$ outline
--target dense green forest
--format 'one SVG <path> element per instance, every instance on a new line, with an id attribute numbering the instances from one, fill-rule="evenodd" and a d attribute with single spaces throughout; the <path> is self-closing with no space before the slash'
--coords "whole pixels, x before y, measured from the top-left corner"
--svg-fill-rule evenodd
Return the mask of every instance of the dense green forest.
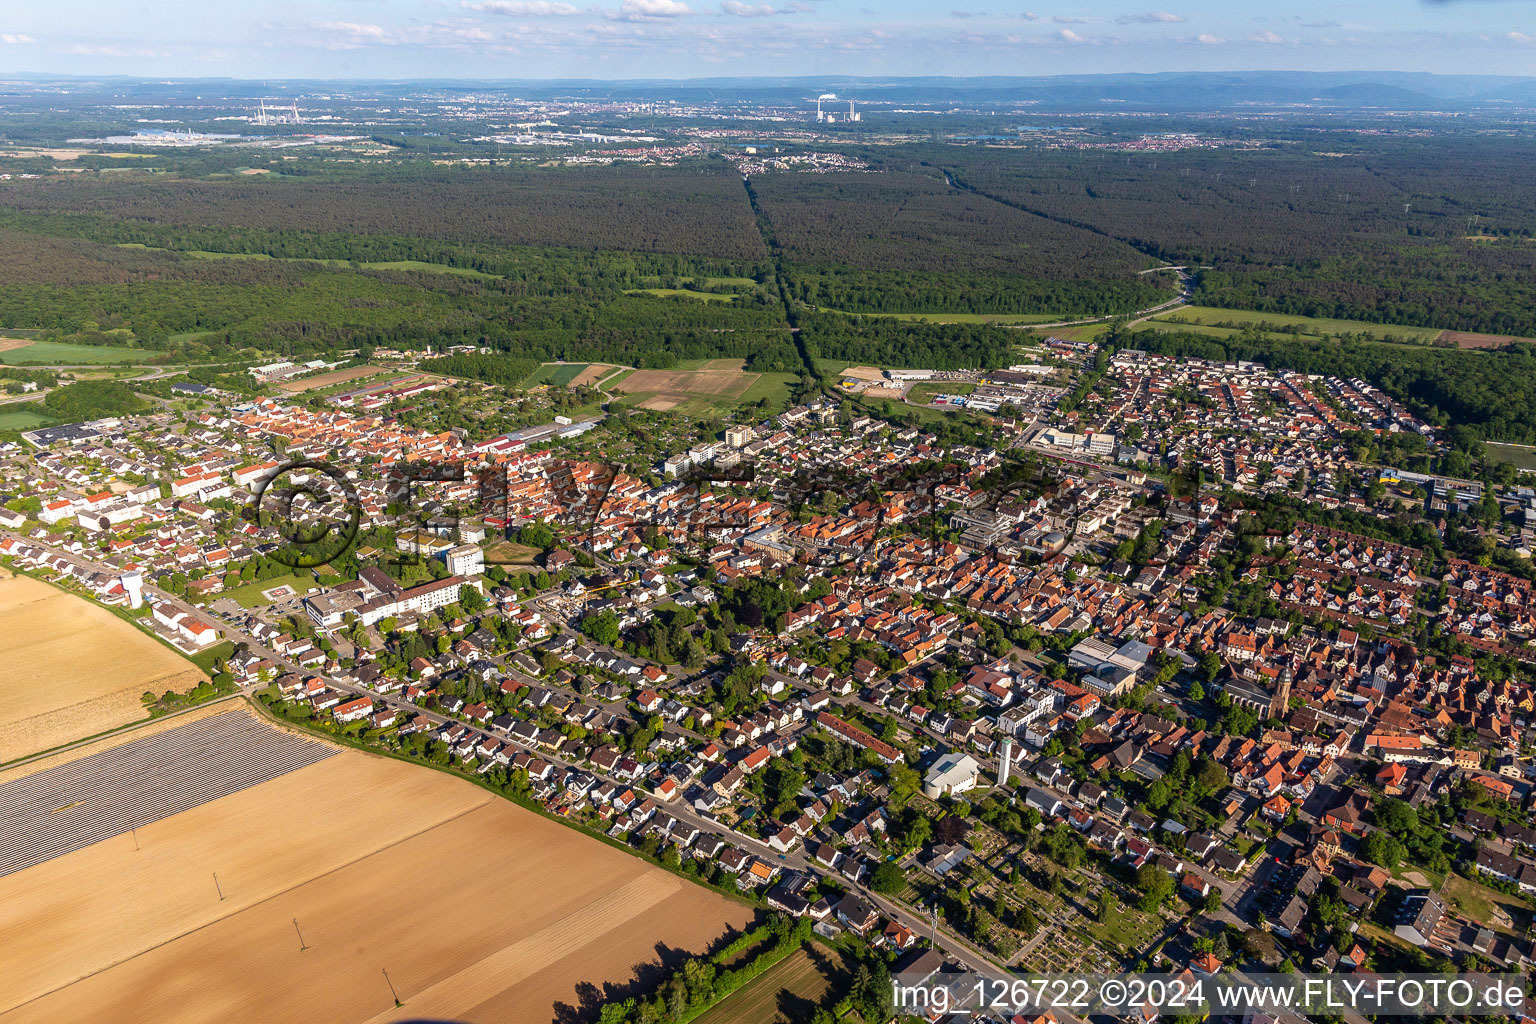
<path id="1" fill-rule="evenodd" d="M 1519 137 L 1469 135 L 1456 138 L 1452 160 L 1444 137 L 1407 134 L 1329 138 L 1326 145 L 1282 142 L 1131 155 L 1101 151 L 1030 152 L 1028 160 L 1008 151 L 933 149 L 919 153 L 925 162 L 948 168 L 956 181 L 977 194 L 1127 243 L 1167 262 L 1210 265 L 1194 298 L 1202 304 L 1536 337 L 1536 210 L 1528 202 L 1536 187 L 1536 143 Z"/>
<path id="2" fill-rule="evenodd" d="M 724 162 L 706 161 L 675 168 L 479 169 L 444 168 L 406 180 L 337 181 L 262 177 L 240 180 L 186 180 L 173 177 L 117 177 L 83 181 L 47 177 L 5 189 L 0 204 L 23 213 L 98 213 L 122 220 L 189 226 L 210 225 L 323 234 L 406 235 L 448 242 L 547 246 L 670 253 L 751 261 L 766 256 L 736 175 Z"/>
<path id="3" fill-rule="evenodd" d="M 447 356 L 425 360 L 420 365 L 421 369 L 429 372 L 477 380 L 509 387 L 516 385 L 531 375 L 540 366 L 536 360 L 504 355 L 466 354 L 453 354 Z"/>
<path id="4" fill-rule="evenodd" d="M 1461 136 L 1458 161 L 1444 161 L 1444 139 L 1361 135 L 1328 139 L 1335 150 L 1279 138 L 1164 153 L 907 145 L 866 152 L 874 173 L 762 173 L 745 182 L 723 159 L 698 158 L 674 167 L 442 167 L 423 160 L 325 166 L 301 159 L 288 175 L 206 178 L 193 160 L 165 173 L 87 173 L 8 181 L 0 189 L 0 328 L 42 329 L 50 339 L 151 349 L 144 361 L 227 362 L 355 348 L 474 344 L 523 360 L 600 360 L 655 368 L 698 357 L 742 357 L 758 370 L 804 372 L 807 358 L 943 368 L 1008 364 L 1017 332 L 984 325 L 936 325 L 838 315 L 844 312 L 1042 313 L 1076 318 L 1132 312 L 1168 299 L 1169 276 L 1138 274 L 1158 260 L 1202 264 L 1195 300 L 1227 307 L 1536 336 L 1536 216 L 1525 201 L 1536 182 L 1536 148 L 1518 140 Z M 1432 394 L 1424 381 L 1395 381 L 1425 391 L 1425 407 L 1453 417 L 1468 409 L 1490 436 L 1526 437 L 1519 413 L 1494 411 L 1489 400 Z"/>
<path id="5" fill-rule="evenodd" d="M 663 276 L 647 276 L 629 255 L 596 253 L 579 262 L 566 252 L 544 261 L 542 273 L 513 280 L 409 268 L 369 268 L 304 259 L 216 258 L 0 230 L 0 257 L 11 270 L 0 283 L 0 327 L 46 329 L 73 341 L 131 345 L 173 351 L 183 359 L 222 358 L 249 349 L 293 355 L 354 346 L 484 345 L 539 359 L 595 359 L 663 368 L 688 357 L 735 356 L 750 360 L 756 369 L 796 371 L 804 367 L 791 342 L 777 298 L 762 288 L 741 292 L 728 302 L 702 302 L 686 298 L 625 293 L 632 285 L 680 283 L 717 267 L 656 266 Z M 543 261 L 543 253 L 528 253 L 528 262 Z"/>
<path id="6" fill-rule="evenodd" d="M 82 421 L 141 412 L 150 408 L 149 402 L 135 394 L 129 386 L 121 382 L 101 380 L 86 380 L 74 382 L 50 392 L 43 401 L 50 414 L 63 421 Z"/>
<path id="7" fill-rule="evenodd" d="M 1155 281 L 1136 273 L 1153 264 L 1145 255 L 1123 243 L 948 186 L 939 175 L 895 171 L 877 174 L 769 175 L 753 181 L 753 190 L 778 244 L 792 297 L 811 306 L 865 312 L 962 312 L 1089 314 L 1124 312 L 1153 305 L 1170 297 Z"/>
<path id="8" fill-rule="evenodd" d="M 1004 366 L 1016 360 L 1015 347 L 1020 341 L 1019 331 L 985 324 L 940 324 L 910 323 L 882 317 L 856 317 L 810 312 L 800 318 L 801 339 L 812 358 L 827 361 L 832 372 L 851 362 L 885 366 L 942 369 L 971 369 Z"/>

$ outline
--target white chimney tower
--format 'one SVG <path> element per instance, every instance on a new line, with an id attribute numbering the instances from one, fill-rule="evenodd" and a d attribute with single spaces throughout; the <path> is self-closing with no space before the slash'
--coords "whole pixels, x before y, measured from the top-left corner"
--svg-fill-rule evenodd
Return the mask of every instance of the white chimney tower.
<path id="1" fill-rule="evenodd" d="M 1013 741 L 1011 736 L 1005 736 L 1002 741 L 997 785 L 1001 787 L 1007 784 L 1010 776 L 1012 764 Z"/>

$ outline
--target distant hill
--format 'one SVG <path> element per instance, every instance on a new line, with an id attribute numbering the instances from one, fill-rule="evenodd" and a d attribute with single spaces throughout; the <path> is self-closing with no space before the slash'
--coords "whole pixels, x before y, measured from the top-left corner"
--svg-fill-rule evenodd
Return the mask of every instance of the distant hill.
<path id="1" fill-rule="evenodd" d="M 381 96 L 400 95 L 427 85 L 446 92 L 511 91 L 522 97 L 734 103 L 798 103 L 827 91 L 871 101 L 910 103 L 950 102 L 976 105 L 1029 103 L 1042 110 L 1127 109 L 1170 110 L 1309 105 L 1327 109 L 1376 108 L 1411 110 L 1460 110 L 1536 103 L 1536 77 L 1457 75 L 1388 71 L 1326 72 L 1263 70 L 1238 72 L 1178 72 L 1020 77 L 848 77 L 844 76 L 617 80 L 450 80 L 334 82 L 294 80 L 283 83 L 284 94 L 335 88 Z M 89 79 L 24 73 L 13 78 L 33 82 L 66 82 L 107 87 L 126 97 L 179 96 L 191 99 L 210 87 L 227 97 L 271 95 L 271 88 L 264 82 L 221 79 L 185 79 L 175 82 L 109 77 Z"/>

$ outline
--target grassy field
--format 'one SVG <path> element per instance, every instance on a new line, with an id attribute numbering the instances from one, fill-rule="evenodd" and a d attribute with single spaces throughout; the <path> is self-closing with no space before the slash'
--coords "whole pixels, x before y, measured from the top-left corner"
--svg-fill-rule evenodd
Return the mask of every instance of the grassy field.
<path id="1" fill-rule="evenodd" d="M 307 574 L 302 578 L 292 574 L 236 586 L 213 596 L 216 598 L 231 598 L 245 608 L 259 607 L 268 603 L 261 592 L 285 585 L 292 588 L 297 594 L 306 594 L 315 589 L 316 585 L 312 577 Z"/>
<path id="2" fill-rule="evenodd" d="M 1210 325 L 1228 323 L 1257 326 L 1262 328 L 1295 327 L 1301 332 L 1301 338 L 1346 333 L 1361 333 L 1419 343 L 1430 343 L 1441 335 L 1441 329 L 1380 324 L 1358 321 L 1268 313 L 1190 305 L 1155 317 L 1151 322 L 1170 323 L 1181 321 L 1194 325 Z M 1298 337 L 1287 333 L 1282 337 Z"/>
<path id="3" fill-rule="evenodd" d="M 0 994 L 0 1012 L 10 1021 L 112 1020 L 203 1021 L 229 1015 L 228 1007 L 261 1005 L 265 1021 L 323 1020 L 342 1024 L 409 1019 L 486 1020 L 532 1024 L 574 1017 L 585 986 L 625 985 L 661 974 L 659 950 L 666 949 L 669 967 L 701 952 L 754 917 L 750 909 L 442 773 L 346 749 L 327 759 L 156 822 L 0 879 L 0 929 L 31 940 L 0 946 L 0 968 L 11 981 Z M 494 913 L 464 896 L 464 876 L 440 865 L 475 863 L 474 882 L 486 892 L 516 893 L 515 913 Z M 211 872 L 217 872 L 223 899 L 215 898 Z M 390 984 L 407 1009 L 395 1006 Z"/>
<path id="4" fill-rule="evenodd" d="M 730 302 L 735 300 L 736 294 L 724 294 L 705 292 L 689 289 L 648 288 L 626 289 L 624 294 L 647 294 L 659 297 L 675 297 L 679 296 L 704 301 Z"/>
<path id="5" fill-rule="evenodd" d="M 1109 332 L 1111 326 L 1108 322 L 1070 327 L 1047 328 L 1043 333 L 1032 336 L 1035 344 L 1043 343 L 1045 337 L 1055 337 L 1071 341 L 1086 342 L 1095 341 Z"/>
<path id="6" fill-rule="evenodd" d="M 941 394 L 956 395 L 967 395 L 973 393 L 976 388 L 976 384 L 961 382 L 943 382 L 933 383 L 916 383 L 908 390 L 908 396 L 912 401 L 928 403 L 937 395 Z"/>
<path id="7" fill-rule="evenodd" d="M 363 269 L 386 270 L 411 270 L 446 274 L 483 279 L 500 279 L 501 275 L 492 274 L 468 268 L 463 268 L 412 260 L 402 260 L 398 261 L 372 262 L 359 264 Z"/>
<path id="8" fill-rule="evenodd" d="M 1530 446 L 1490 442 L 1485 442 L 1485 449 L 1488 457 L 1496 461 L 1510 463 L 1520 470 L 1536 472 L 1536 446 Z"/>
<path id="9" fill-rule="evenodd" d="M 156 249 L 160 251 L 175 251 L 188 258 L 204 260 L 227 259 L 316 263 L 330 267 L 351 268 L 355 265 L 349 260 L 317 258 L 274 257 L 264 253 L 234 253 L 199 250 L 166 250 L 137 243 L 119 243 L 119 248 Z M 415 260 L 400 260 L 357 263 L 356 268 L 368 270 L 394 270 L 430 272 L 484 279 L 501 279 L 501 275 L 492 274 L 468 268 L 462 268 Z"/>
<path id="10" fill-rule="evenodd" d="M 1065 319 L 1059 315 L 1046 313 L 1024 314 L 951 313 L 935 312 L 907 312 L 895 313 L 885 312 L 873 313 L 826 309 L 822 311 L 852 316 L 885 318 L 905 321 L 938 324 L 977 324 L 984 323 L 1009 325 L 1049 323 Z"/>
<path id="11" fill-rule="evenodd" d="M 839 952 L 814 942 L 791 955 L 696 1019 L 696 1024 L 802 1024 L 810 1020 L 818 1006 L 831 1006 L 845 993 L 853 976 Z"/>
<path id="12" fill-rule="evenodd" d="M 754 279 L 747 277 L 707 277 L 706 284 L 713 287 L 754 287 L 757 283 Z"/>
<path id="13" fill-rule="evenodd" d="M 117 243 L 115 247 L 155 251 L 172 252 L 188 258 L 202 260 L 222 260 L 226 259 L 314 263 L 337 267 L 352 267 L 350 261 L 339 259 L 283 257 L 274 257 L 265 253 L 236 253 L 201 250 L 176 250 L 146 245 L 141 243 Z"/>
<path id="14" fill-rule="evenodd" d="M 138 349 L 36 341 L 14 348 L 0 350 L 0 363 L 12 365 L 62 365 L 116 363 L 125 360 L 140 361 L 154 354 Z"/>
<path id="15" fill-rule="evenodd" d="M 54 423 L 55 419 L 43 412 L 37 404 L 28 402 L 11 405 L 0 405 L 0 430 L 29 430 Z"/>
<path id="16" fill-rule="evenodd" d="M 489 545 L 485 551 L 485 563 L 489 565 L 496 564 L 533 565 L 540 552 L 538 548 L 511 541 L 504 540 Z"/>
<path id="17" fill-rule="evenodd" d="M 1507 935 L 1523 936 L 1529 927 L 1532 915 L 1529 907 L 1521 900 L 1456 874 L 1448 875 L 1439 893 L 1451 909 L 1456 913 Z"/>
<path id="18" fill-rule="evenodd" d="M 942 407 L 911 405 L 889 399 L 877 399 L 861 398 L 862 403 L 881 411 L 881 415 L 902 420 L 912 416 L 919 425 L 946 422 L 947 418 L 962 413 L 962 409 L 958 408 L 947 411 Z"/>
<path id="19" fill-rule="evenodd" d="M 582 363 L 544 363 L 527 378 L 521 382 L 520 387 L 529 388 L 544 384 L 556 386 L 566 386 L 583 373 L 590 364 Z"/>
<path id="20" fill-rule="evenodd" d="M 787 402 L 791 387 L 799 378 L 794 374 L 765 372 L 759 375 L 758 379 L 744 391 L 738 400 L 744 404 L 766 399 L 772 403 Z"/>

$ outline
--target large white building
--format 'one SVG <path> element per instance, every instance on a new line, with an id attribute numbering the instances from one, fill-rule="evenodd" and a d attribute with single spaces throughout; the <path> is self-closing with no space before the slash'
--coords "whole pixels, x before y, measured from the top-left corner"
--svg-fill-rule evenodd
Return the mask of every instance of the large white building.
<path id="1" fill-rule="evenodd" d="M 980 772 L 980 764 L 968 754 L 952 752 L 943 756 L 932 765 L 925 776 L 923 786 L 925 795 L 932 799 L 961 794 L 975 788 Z"/>
<path id="2" fill-rule="evenodd" d="M 464 544 L 442 552 L 442 557 L 449 572 L 457 576 L 469 577 L 480 574 L 484 568 L 484 557 L 483 550 L 475 544 Z"/>
<path id="3" fill-rule="evenodd" d="M 371 625 L 385 618 L 411 613 L 424 615 L 457 602 L 464 587 L 482 588 L 479 582 L 457 575 L 403 590 L 396 582 L 380 571 L 369 568 L 360 571 L 359 577 L 375 595 L 357 608 L 358 617 L 364 625 Z"/>

